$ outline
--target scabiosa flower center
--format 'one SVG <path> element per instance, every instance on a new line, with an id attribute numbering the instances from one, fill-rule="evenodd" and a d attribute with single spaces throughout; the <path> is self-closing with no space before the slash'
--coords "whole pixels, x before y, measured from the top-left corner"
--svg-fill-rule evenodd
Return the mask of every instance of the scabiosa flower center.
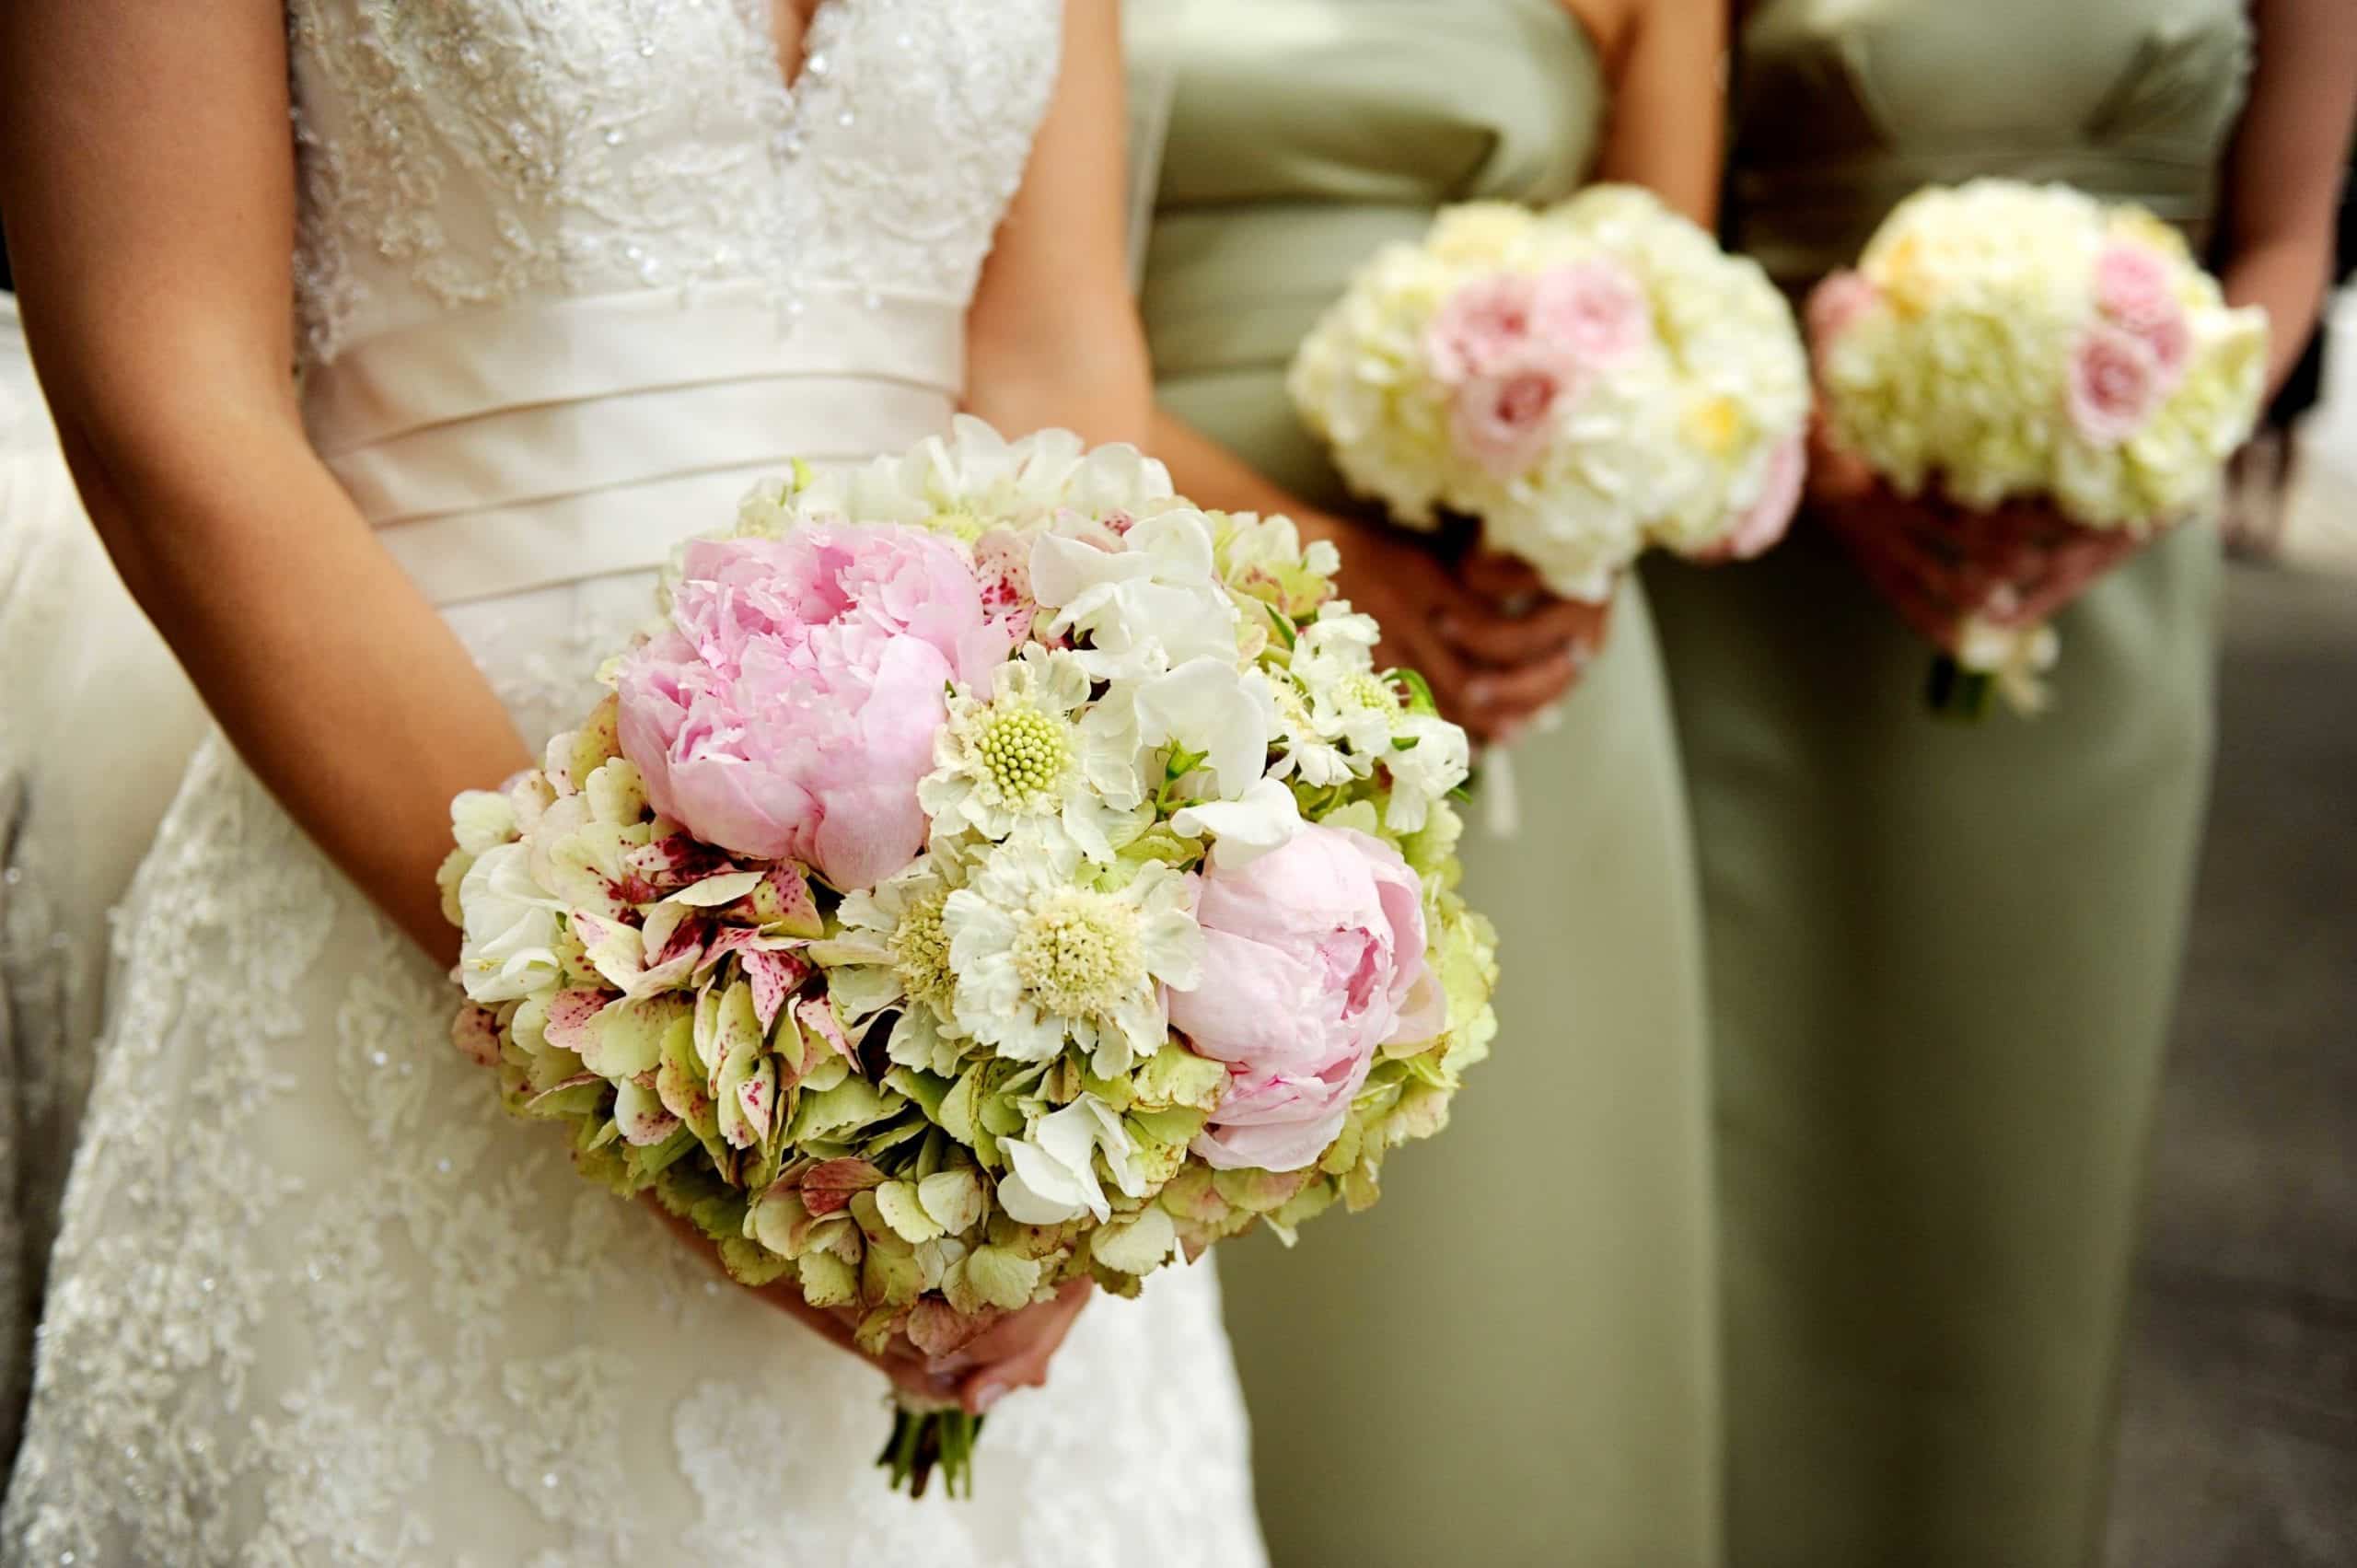
<path id="1" fill-rule="evenodd" d="M 935 512 L 927 520 L 926 526 L 934 531 L 946 534 L 971 545 L 981 537 L 988 525 L 969 509 L 961 507 L 949 507 Z"/>
<path id="2" fill-rule="evenodd" d="M 1062 726 L 1028 703 L 995 709 L 975 739 L 974 749 L 989 779 L 1004 799 L 1011 803 L 1030 804 L 1053 796 L 1061 783 L 1071 754 Z"/>
<path id="3" fill-rule="evenodd" d="M 1399 705 L 1395 692 L 1388 683 L 1372 672 L 1361 671 L 1352 674 L 1341 686 L 1337 694 L 1341 701 L 1354 708 L 1387 713 L 1395 711 Z"/>
<path id="4" fill-rule="evenodd" d="M 1146 982 L 1146 970 L 1133 912 L 1112 899 L 1090 890 L 1065 888 L 1039 899 L 1013 944 L 1012 955 L 1017 977 L 1045 1012 L 1072 1019 L 1112 1015 Z"/>
<path id="5" fill-rule="evenodd" d="M 904 912 L 888 941 L 896 970 L 909 997 L 946 1016 L 957 987 L 950 961 L 950 939 L 944 927 L 943 908 L 948 893 L 946 889 L 920 900 Z"/>

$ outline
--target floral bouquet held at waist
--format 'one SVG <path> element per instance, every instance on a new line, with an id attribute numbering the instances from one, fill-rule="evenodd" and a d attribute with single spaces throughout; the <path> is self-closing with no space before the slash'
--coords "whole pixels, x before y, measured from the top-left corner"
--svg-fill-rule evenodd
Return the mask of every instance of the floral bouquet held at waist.
<path id="1" fill-rule="evenodd" d="M 1306 424 L 1328 443 L 1345 482 L 1409 526 L 1436 527 L 1446 513 L 1478 519 L 1487 546 L 1527 560 L 1557 594 L 1595 602 L 1609 598 L 1616 577 L 1651 543 L 1701 559 L 1749 558 L 1780 539 L 1800 492 L 1809 394 L 1806 362 L 1790 308 L 1754 262 L 1724 254 L 1707 234 L 1635 187 L 1595 186 L 1542 213 L 1494 203 L 1445 209 L 1422 243 L 1387 246 L 1369 261 L 1298 349 L 1288 388 Z"/>
<path id="2" fill-rule="evenodd" d="M 850 476 L 797 475 L 749 496 L 734 535 L 688 544 L 666 579 L 664 621 L 605 668 L 613 693 L 511 787 L 459 798 L 445 902 L 465 935 L 456 1043 L 497 1074 L 510 1109 L 569 1125 L 579 1168 L 623 1194 L 648 1192 L 710 1237 L 737 1280 L 796 1285 L 808 1304 L 853 1317 L 861 1344 L 946 1358 L 1009 1314 L 1082 1279 L 1129 1296 L 1150 1272 L 1262 1222 L 1283 1235 L 1334 1202 L 1371 1204 L 1384 1153 L 1442 1127 L 1461 1071 L 1488 1051 L 1494 937 L 1454 892 L 1464 735 L 1431 713 L 1413 678 L 1372 668 L 1376 625 L 1333 598 L 1331 548 L 1302 548 L 1289 522 L 1202 513 L 1173 495 L 1160 465 L 1053 433 L 1011 444 L 965 420 L 952 436 Z M 919 1492 L 935 1467 L 961 1490 L 980 1419 L 904 1400 L 882 1462 Z"/>
<path id="3" fill-rule="evenodd" d="M 2025 712 L 2039 707 L 2057 642 L 2046 621 L 2099 570 L 2215 497 L 2225 462 L 2248 436 L 2259 408 L 2267 356 L 2264 313 L 2230 308 L 2175 231 L 2135 206 L 2107 206 L 2071 188 L 1981 180 L 1954 188 L 1927 188 L 1900 203 L 1878 229 L 1855 269 L 1829 276 L 1809 301 L 1809 330 L 1830 445 L 1910 504 L 1862 513 L 1846 534 L 1887 517 L 1910 537 L 1862 548 L 1861 558 L 1911 575 L 1893 597 L 1905 606 L 1925 587 L 1955 612 L 1935 633 L 1948 650 L 1934 665 L 1931 694 L 1935 708 L 1978 713 L 1994 689 Z"/>

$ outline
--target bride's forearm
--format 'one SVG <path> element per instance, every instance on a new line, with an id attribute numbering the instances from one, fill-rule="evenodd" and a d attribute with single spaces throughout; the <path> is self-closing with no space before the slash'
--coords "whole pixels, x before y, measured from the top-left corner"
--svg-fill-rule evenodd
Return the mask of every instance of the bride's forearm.
<path id="1" fill-rule="evenodd" d="M 384 550 L 291 424 L 271 416 L 246 431 L 219 417 L 173 436 L 150 429 L 127 441 L 68 426 L 65 442 L 94 520 L 131 592 L 162 632 L 231 742 L 298 823 L 382 909 L 439 961 L 455 958 L 456 935 L 442 919 L 434 872 L 447 845 L 447 802 L 459 789 L 493 784 L 528 761 L 524 745 L 464 648 Z"/>

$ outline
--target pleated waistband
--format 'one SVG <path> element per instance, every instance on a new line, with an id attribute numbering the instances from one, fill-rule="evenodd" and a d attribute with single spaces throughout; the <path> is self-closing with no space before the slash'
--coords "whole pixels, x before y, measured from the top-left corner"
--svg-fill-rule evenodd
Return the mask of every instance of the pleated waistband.
<path id="1" fill-rule="evenodd" d="M 726 527 L 744 489 L 797 458 L 819 463 L 855 460 L 910 445 L 946 427 L 963 386 L 963 312 L 946 301 L 830 290 L 807 292 L 798 311 L 782 308 L 760 284 L 600 296 L 441 319 L 368 340 L 305 377 L 305 417 L 314 446 L 407 572 L 437 604 L 486 598 L 656 565 L 680 538 Z"/>

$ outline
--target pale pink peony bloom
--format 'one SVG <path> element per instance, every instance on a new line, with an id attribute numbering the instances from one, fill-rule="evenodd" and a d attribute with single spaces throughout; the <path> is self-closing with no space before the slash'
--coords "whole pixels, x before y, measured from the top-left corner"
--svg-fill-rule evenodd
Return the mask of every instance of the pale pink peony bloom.
<path id="1" fill-rule="evenodd" d="M 1424 340 L 1427 361 L 1438 380 L 1453 385 L 1492 373 L 1527 354 L 1534 334 L 1536 290 L 1532 278 L 1513 273 L 1482 276 L 1459 287 L 1445 303 L 1427 328 Z"/>
<path id="2" fill-rule="evenodd" d="M 800 861 L 840 888 L 869 887 L 904 867 L 922 849 L 926 823 L 915 785 L 933 765 L 934 735 L 946 718 L 944 689 L 952 679 L 979 687 L 1010 647 L 1008 629 L 988 618 L 974 575 L 950 542 L 918 529 L 877 524 L 803 528 L 780 540 L 736 539 L 691 544 L 667 629 L 627 656 L 618 677 L 621 747 L 643 774 L 651 803 L 698 838 L 739 854 Z"/>
<path id="3" fill-rule="evenodd" d="M 1722 560 L 1750 560 L 1765 552 L 1783 538 L 1802 494 L 1805 467 L 1803 433 L 1795 432 L 1772 450 L 1761 493 L 1747 511 L 1730 528 L 1710 557 Z"/>
<path id="4" fill-rule="evenodd" d="M 1863 316 L 1879 305 L 1881 296 L 1875 285 L 1863 274 L 1846 268 L 1827 275 L 1809 295 L 1805 310 L 1806 332 L 1813 353 L 1821 354 Z"/>
<path id="5" fill-rule="evenodd" d="M 1205 985 L 1169 996 L 1170 1020 L 1199 1053 L 1229 1064 L 1229 1091 L 1193 1147 L 1214 1168 L 1298 1169 L 1315 1161 L 1332 1142 L 1378 1051 L 1385 1042 L 1428 1040 L 1444 1026 L 1436 985 L 1428 983 L 1421 882 L 1390 845 L 1353 830 L 1310 825 L 1277 849 L 1238 865 L 1214 866 L 1202 879 L 1197 916 L 1205 935 Z"/>
<path id="6" fill-rule="evenodd" d="M 1607 367 L 1625 360 L 1642 346 L 1652 331 L 1650 304 L 1643 287 L 1626 269 L 1610 260 L 1594 260 L 1560 266 L 1538 275 L 1532 310 L 1534 333 L 1542 343 L 1564 348 L 1584 366 Z"/>
<path id="7" fill-rule="evenodd" d="M 1466 380 L 1457 388 L 1452 402 L 1451 435 L 1457 450 L 1503 481 L 1525 471 L 1543 455 L 1556 430 L 1560 408 L 1577 398 L 1585 378 L 1576 361 L 1534 345 L 1524 355 Z"/>
<path id="8" fill-rule="evenodd" d="M 2096 296 L 2098 309 L 2106 319 L 2140 338 L 2153 353 L 2164 389 L 2172 388 L 2181 379 L 2191 353 L 2191 330 L 2183 306 L 2172 289 L 2169 265 L 2166 260 L 2146 247 L 2124 242 L 2109 244 L 2098 257 L 2096 269 Z"/>
<path id="9" fill-rule="evenodd" d="M 2068 397 L 2070 416 L 2080 436 L 2095 445 L 2109 447 L 2126 440 L 2144 423 L 2162 396 L 2162 376 L 2155 354 L 2141 337 L 2122 327 L 2103 323 L 2089 327 L 2079 339 L 2070 366 Z"/>

